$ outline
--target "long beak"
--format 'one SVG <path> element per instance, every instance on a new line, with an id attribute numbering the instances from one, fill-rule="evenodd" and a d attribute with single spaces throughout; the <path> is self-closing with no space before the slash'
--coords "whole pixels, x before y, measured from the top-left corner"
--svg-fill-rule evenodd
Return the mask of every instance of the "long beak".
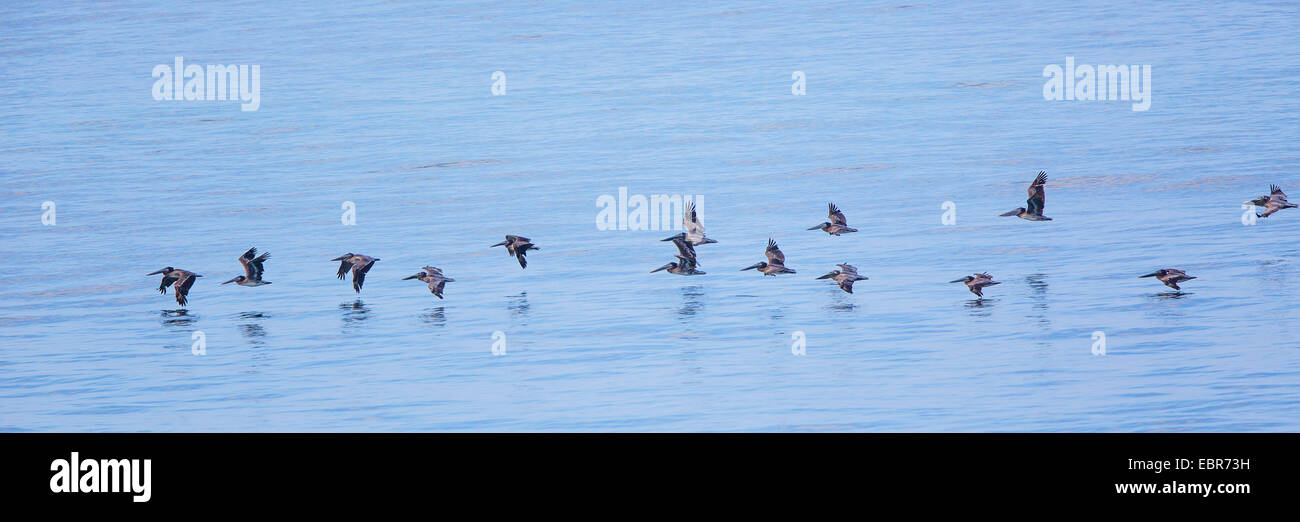
<path id="1" fill-rule="evenodd" d="M 1184 278 L 1184 281 L 1195 279 L 1198 278 L 1195 276 L 1188 276 Z"/>
<path id="2" fill-rule="evenodd" d="M 829 273 L 822 276 L 815 278 L 819 280 L 831 278 L 835 276 L 837 274 L 833 273 Z"/>
<path id="3" fill-rule="evenodd" d="M 999 215 L 1002 217 L 1015 216 L 1024 211 L 1023 209 L 1017 209 Z"/>
<path id="4" fill-rule="evenodd" d="M 492 247 L 503 246 L 507 244 L 509 242 L 505 241 L 503 241 L 496 244 L 490 246 Z"/>
<path id="5" fill-rule="evenodd" d="M 407 280 L 419 278 L 419 277 L 424 274 L 420 273 L 422 274 L 417 274 L 413 275 L 403 278 L 403 280 Z"/>
<path id="6" fill-rule="evenodd" d="M 455 282 L 456 280 L 452 278 L 444 278 L 444 281 L 449 282 Z"/>
<path id="7" fill-rule="evenodd" d="M 350 256 L 342 256 L 331 259 L 331 261 L 340 261 L 345 259 Z"/>
<path id="8" fill-rule="evenodd" d="M 966 281 L 963 279 L 959 279 L 957 280 L 949 281 L 949 283 L 962 283 Z"/>
<path id="9" fill-rule="evenodd" d="M 822 228 L 822 225 L 819 224 L 819 225 L 806 229 L 807 230 L 811 231 L 812 230 L 818 230 Z"/>
<path id="10" fill-rule="evenodd" d="M 1140 278 L 1153 277 L 1159 275 L 1159 272 L 1155 272 L 1144 275 L 1138 277 Z"/>
<path id="11" fill-rule="evenodd" d="M 221 283 L 222 285 L 230 283 L 237 281 L 238 278 L 233 278 L 229 280 L 222 283 Z"/>
<path id="12" fill-rule="evenodd" d="M 701 243 L 702 244 L 717 243 L 717 241 L 709 238 L 705 238 Z"/>
<path id="13" fill-rule="evenodd" d="M 671 263 L 662 266 L 651 271 L 649 273 L 653 273 L 671 268 L 675 265 Z"/>
<path id="14" fill-rule="evenodd" d="M 856 280 L 867 280 L 870 279 L 866 276 L 858 276 Z"/>
<path id="15" fill-rule="evenodd" d="M 683 238 L 684 240 L 686 234 L 682 233 L 663 239 L 661 239 L 662 242 L 671 241 L 675 239 Z"/>
<path id="16" fill-rule="evenodd" d="M 164 273 L 164 270 L 157 270 L 146 275 L 148 276 L 155 275 L 159 274 Z"/>
<path id="17" fill-rule="evenodd" d="M 745 268 L 741 269 L 741 271 L 760 268 L 759 267 L 763 264 L 759 263 L 760 264 L 755 264 Z"/>

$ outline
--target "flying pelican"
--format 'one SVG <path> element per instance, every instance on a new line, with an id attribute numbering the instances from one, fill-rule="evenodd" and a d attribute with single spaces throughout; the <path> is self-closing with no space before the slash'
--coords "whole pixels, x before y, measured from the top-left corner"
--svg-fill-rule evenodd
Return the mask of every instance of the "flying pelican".
<path id="1" fill-rule="evenodd" d="M 982 291 L 983 287 L 1001 284 L 1001 282 L 994 281 L 992 276 L 987 273 L 976 273 L 970 276 L 967 276 L 961 279 L 951 281 L 948 283 L 964 283 L 972 293 L 981 298 L 983 297 Z"/>
<path id="2" fill-rule="evenodd" d="M 337 274 L 339 279 L 343 280 L 350 269 L 353 277 L 353 287 L 356 292 L 359 293 L 364 282 L 365 275 L 379 259 L 364 255 L 349 253 L 331 260 L 332 261 L 341 261 Z"/>
<path id="3" fill-rule="evenodd" d="M 508 255 L 516 257 L 521 267 L 525 269 L 527 265 L 526 252 L 530 250 L 541 250 L 532 244 L 530 239 L 525 237 L 513 235 L 506 235 L 506 240 L 502 242 L 492 245 L 492 247 L 505 246 Z"/>
<path id="4" fill-rule="evenodd" d="M 1177 283 L 1188 281 L 1197 278 L 1193 276 L 1186 275 L 1185 271 L 1179 269 L 1165 268 L 1145 275 L 1139 276 L 1140 278 L 1155 277 L 1165 285 L 1176 290 L 1181 290 Z"/>
<path id="5" fill-rule="evenodd" d="M 1028 208 L 1020 208 L 1001 214 L 1002 217 L 1013 216 L 1032 221 L 1049 221 L 1053 219 L 1042 215 L 1045 205 L 1045 185 L 1047 178 L 1045 171 L 1040 171 L 1030 186 L 1027 192 L 1029 196 L 1027 200 Z"/>
<path id="6" fill-rule="evenodd" d="M 670 273 L 687 276 L 696 275 L 703 275 L 707 273 L 696 269 L 696 263 L 694 259 L 681 255 L 676 255 L 675 257 L 681 262 L 671 262 L 653 270 L 649 273 L 659 272 L 657 271 L 665 270 Z"/>
<path id="7" fill-rule="evenodd" d="M 769 238 L 769 242 L 765 252 L 768 261 L 758 263 L 742 269 L 741 271 L 752 269 L 756 269 L 765 275 L 772 276 L 783 273 L 795 274 L 795 270 L 788 268 L 784 266 L 785 257 L 775 242 Z"/>
<path id="8" fill-rule="evenodd" d="M 853 293 L 853 283 L 856 281 L 869 279 L 868 277 L 859 275 L 855 266 L 847 264 L 836 264 L 841 270 L 833 270 L 827 274 L 819 277 L 816 279 L 831 279 L 835 281 L 841 289 L 848 293 Z"/>
<path id="9" fill-rule="evenodd" d="M 1267 208 L 1262 214 L 1257 213 L 1257 217 L 1262 218 L 1266 218 L 1271 215 L 1282 209 L 1289 208 L 1295 208 L 1300 205 L 1289 203 L 1285 194 L 1277 185 L 1270 185 L 1270 194 L 1242 203 Z"/>
<path id="10" fill-rule="evenodd" d="M 694 248 L 686 239 L 679 237 L 675 238 L 672 238 L 674 245 L 679 249 L 679 257 L 688 258 L 691 262 L 691 263 L 698 266 L 698 259 Z"/>
<path id="11" fill-rule="evenodd" d="M 662 240 L 660 241 L 670 241 L 676 239 L 684 239 L 692 246 L 697 246 L 710 243 L 717 243 L 717 241 L 706 237 L 704 228 L 700 222 L 697 215 L 695 206 L 693 201 L 688 201 L 683 212 L 683 221 L 682 221 L 684 232 Z"/>
<path id="12" fill-rule="evenodd" d="M 262 280 L 264 269 L 263 264 L 269 257 L 269 253 L 265 252 L 258 256 L 256 248 L 249 248 L 238 260 L 244 268 L 245 274 L 222 283 L 222 284 L 235 283 L 242 286 L 258 286 L 268 284 L 272 282 Z"/>
<path id="13" fill-rule="evenodd" d="M 809 230 L 822 230 L 833 236 L 838 236 L 845 233 L 857 232 L 857 229 L 848 227 L 846 219 L 843 213 L 832 203 L 828 203 L 828 216 L 829 222 L 824 222 L 816 226 L 806 229 Z"/>
<path id="14" fill-rule="evenodd" d="M 437 267 L 425 266 L 422 271 L 413 275 L 403 278 L 403 280 L 417 279 L 428 284 L 430 291 L 441 300 L 444 288 L 446 282 L 453 282 L 456 280 L 444 276 L 441 270 Z"/>
<path id="15" fill-rule="evenodd" d="M 169 266 L 162 269 L 146 274 L 150 276 L 159 274 L 163 275 L 158 291 L 164 295 L 168 286 L 175 284 L 174 290 L 175 298 L 178 304 L 183 307 L 187 305 L 187 294 L 197 278 L 202 276 L 189 271 L 178 269 Z"/>

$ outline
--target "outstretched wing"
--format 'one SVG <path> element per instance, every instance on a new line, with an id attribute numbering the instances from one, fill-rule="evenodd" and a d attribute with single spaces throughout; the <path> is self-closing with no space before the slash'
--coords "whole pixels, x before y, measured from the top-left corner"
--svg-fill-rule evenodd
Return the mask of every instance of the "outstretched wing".
<path id="1" fill-rule="evenodd" d="M 341 260 L 340 265 L 338 269 L 337 276 L 340 279 L 344 279 L 349 270 L 352 268 L 351 258 L 346 258 L 348 259 Z"/>
<path id="2" fill-rule="evenodd" d="M 1286 199 L 1286 194 L 1281 190 L 1279 186 L 1274 184 L 1270 186 L 1270 196 L 1275 197 L 1279 196 L 1283 199 Z"/>
<path id="3" fill-rule="evenodd" d="M 1040 171 L 1037 176 L 1028 189 L 1027 209 L 1029 213 L 1034 214 L 1041 215 L 1045 206 L 1045 185 L 1047 178 L 1045 171 Z"/>
<path id="4" fill-rule="evenodd" d="M 167 288 L 177 281 L 177 277 L 168 273 L 163 275 L 160 285 L 158 289 L 160 293 L 165 294 Z"/>
<path id="5" fill-rule="evenodd" d="M 239 258 L 239 261 L 244 268 L 246 277 L 252 280 L 260 280 L 264 271 L 263 262 L 269 258 L 269 253 L 264 253 L 260 256 L 257 256 L 257 248 L 251 248 Z"/>
<path id="6" fill-rule="evenodd" d="M 692 245 L 682 238 L 674 238 L 673 241 L 674 245 L 678 248 L 680 255 L 685 258 L 689 259 L 693 262 L 697 261 L 696 253 Z"/>
<path id="7" fill-rule="evenodd" d="M 694 201 L 688 201 L 683 212 L 683 226 L 688 235 L 704 235 L 704 229 L 698 218 Z"/>
<path id="8" fill-rule="evenodd" d="M 190 273 L 186 273 L 175 282 L 175 298 L 179 305 L 186 306 L 187 302 L 187 296 L 188 292 L 193 285 L 196 278 L 194 274 Z"/>
<path id="9" fill-rule="evenodd" d="M 354 291 L 359 292 L 364 284 L 365 275 L 373 265 L 375 261 L 374 259 L 369 259 L 363 264 L 355 265 L 352 269 Z"/>
<path id="10" fill-rule="evenodd" d="M 840 268 L 842 273 L 848 274 L 852 276 L 856 276 L 858 272 L 857 271 L 856 267 L 848 264 L 837 264 L 836 266 Z"/>
<path id="11" fill-rule="evenodd" d="M 838 209 L 836 205 L 832 203 L 828 203 L 828 217 L 831 223 L 835 225 L 839 225 L 843 226 L 848 224 L 843 213 Z"/>
<path id="12" fill-rule="evenodd" d="M 765 252 L 769 264 L 783 266 L 784 264 L 785 257 L 774 240 L 770 239 Z"/>

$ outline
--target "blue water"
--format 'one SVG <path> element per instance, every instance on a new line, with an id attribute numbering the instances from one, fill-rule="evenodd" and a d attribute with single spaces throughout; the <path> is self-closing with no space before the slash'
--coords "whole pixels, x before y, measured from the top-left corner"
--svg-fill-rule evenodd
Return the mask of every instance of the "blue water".
<path id="1" fill-rule="evenodd" d="M 1300 431 L 1299 209 L 1243 226 L 1240 204 L 1277 183 L 1300 199 L 1299 6 L 1285 2 L 1204 6 L 1175 2 L 1089 7 L 1054 0 L 980 7 L 847 2 L 770 5 L 675 2 L 656 7 L 556 2 L 326 3 L 309 7 L 258 2 L 0 5 L 0 255 L 0 429 L 10 431 Z M 595 200 L 623 187 L 633 194 L 697 194 L 712 244 L 698 247 L 704 277 L 647 273 L 674 255 L 665 231 L 598 230 Z M 230 101 L 154 101 L 151 70 L 180 56 L 189 64 L 260 64 L 261 109 L 246 113 Z M 1080 64 L 1150 64 L 1153 82 L 1150 111 L 1135 112 L 1128 101 L 1044 101 L 1042 70 L 1071 56 Z M 1048 170 L 1047 224 L 996 216 L 1024 203 L 1026 185 L 1037 170 Z M 184 314 L 147 273 L 169 265 L 201 273 Z M 333 258 L 350 251 L 380 257 L 359 296 L 335 277 Z M 271 253 L 264 287 L 219 286 L 241 272 L 236 257 L 252 245 Z M 761 260 L 767 237 L 777 239 L 797 275 L 768 278 L 738 269 Z M 508 233 L 526 235 L 541 247 L 525 271 L 492 245 Z M 824 220 L 827 200 L 835 202 L 861 232 L 838 237 L 804 230 Z M 814 277 L 849 261 L 866 276 L 851 296 Z M 421 283 L 400 280 L 430 263 L 455 278 L 440 301 Z M 1175 266 L 1199 277 L 1179 295 L 1140 274 Z M 951 280 L 983 269 L 1002 281 L 979 300 Z M 343 201 L 355 202 L 357 225 L 341 224 Z M 793 71 L 806 74 L 806 96 L 791 94 Z M 493 72 L 507 73 L 506 95 L 492 95 Z M 956 225 L 941 224 L 944 201 L 956 204 Z M 55 225 L 40 222 L 45 201 L 56 203 Z M 207 354 L 192 355 L 193 333 L 203 332 Z M 796 331 L 806 337 L 806 356 L 791 353 Z M 492 355 L 496 331 L 506 335 L 505 355 Z M 1106 335 L 1106 355 L 1093 355 L 1096 331 Z"/>

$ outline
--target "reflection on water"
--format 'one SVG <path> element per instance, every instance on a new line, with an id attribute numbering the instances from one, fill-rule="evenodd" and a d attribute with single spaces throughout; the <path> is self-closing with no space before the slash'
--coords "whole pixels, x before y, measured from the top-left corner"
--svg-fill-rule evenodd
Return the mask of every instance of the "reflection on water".
<path id="1" fill-rule="evenodd" d="M 346 328 L 359 326 L 361 322 L 365 321 L 368 317 L 370 310 L 360 298 L 354 301 L 341 303 L 338 308 L 344 312 L 342 316 L 343 326 Z"/>
<path id="2" fill-rule="evenodd" d="M 238 328 L 242 336 L 253 346 L 262 346 L 265 342 L 263 338 L 267 336 L 263 324 L 265 319 L 269 318 L 269 315 L 259 312 L 243 312 L 237 315 L 238 323 Z"/>
<path id="3" fill-rule="evenodd" d="M 976 317 L 989 317 L 991 314 L 991 308 L 998 302 L 998 298 L 988 298 L 983 297 L 974 299 L 967 301 L 964 306 L 969 310 L 971 316 Z"/>
<path id="4" fill-rule="evenodd" d="M 173 327 L 180 327 L 189 326 L 198 320 L 198 316 L 190 314 L 189 310 L 183 309 L 178 309 L 174 310 L 164 310 L 159 313 L 163 319 L 162 322 L 163 325 Z"/>
<path id="5" fill-rule="evenodd" d="M 677 312 L 678 316 L 683 319 L 696 315 L 703 307 L 704 303 L 703 299 L 704 295 L 703 286 L 697 285 L 680 287 L 681 304 Z"/>
<path id="6" fill-rule="evenodd" d="M 530 308 L 526 291 L 518 295 L 508 297 L 508 308 L 512 319 L 519 319 L 526 325 L 526 321 Z"/>
<path id="7" fill-rule="evenodd" d="M 440 306 L 430 309 L 426 309 L 424 314 L 420 316 L 423 322 L 440 327 L 444 327 L 446 323 L 445 307 Z"/>

